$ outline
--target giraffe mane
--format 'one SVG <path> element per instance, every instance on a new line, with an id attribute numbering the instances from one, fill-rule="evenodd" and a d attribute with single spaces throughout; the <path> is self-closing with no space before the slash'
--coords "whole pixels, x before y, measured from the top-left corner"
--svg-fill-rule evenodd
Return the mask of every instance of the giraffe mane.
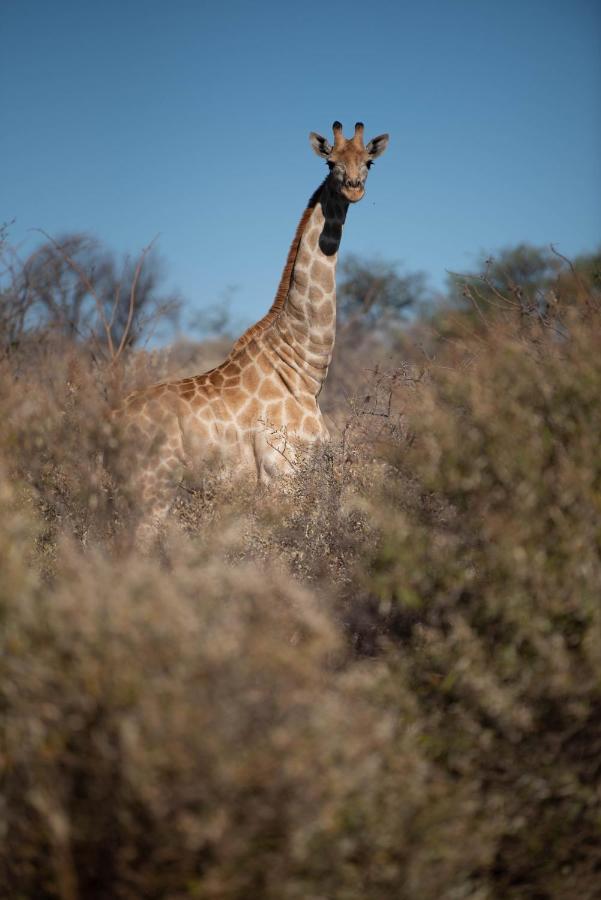
<path id="1" fill-rule="evenodd" d="M 269 310 L 258 322 L 251 326 L 237 339 L 228 355 L 227 361 L 252 340 L 263 333 L 278 317 L 283 308 L 290 289 L 292 275 L 302 236 L 307 223 L 320 197 L 325 181 L 325 179 L 311 197 L 306 208 L 301 217 L 294 235 L 273 303 Z"/>

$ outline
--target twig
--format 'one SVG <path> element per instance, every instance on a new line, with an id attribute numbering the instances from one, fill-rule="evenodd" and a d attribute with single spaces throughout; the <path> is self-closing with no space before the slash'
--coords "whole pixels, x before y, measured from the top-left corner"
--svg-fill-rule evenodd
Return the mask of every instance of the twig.
<path id="1" fill-rule="evenodd" d="M 131 287 L 128 316 L 125 328 L 123 332 L 119 346 L 116 353 L 113 358 L 113 362 L 116 362 L 120 356 L 126 344 L 129 337 L 135 308 L 135 298 L 136 290 L 140 274 L 146 257 L 159 237 L 158 233 L 147 246 L 143 250 L 139 258 L 135 271 Z"/>
<path id="2" fill-rule="evenodd" d="M 552 243 L 549 245 L 553 254 L 566 263 L 574 277 L 580 289 L 587 295 L 588 291 L 579 274 L 570 259 L 558 251 Z"/>

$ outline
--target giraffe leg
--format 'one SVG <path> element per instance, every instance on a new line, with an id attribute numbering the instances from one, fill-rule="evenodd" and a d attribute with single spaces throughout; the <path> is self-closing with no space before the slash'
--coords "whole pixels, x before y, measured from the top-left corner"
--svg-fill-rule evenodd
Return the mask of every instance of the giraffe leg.
<path id="1" fill-rule="evenodd" d="M 139 521 L 135 531 L 135 545 L 144 552 L 149 552 L 156 540 L 172 506 L 177 488 L 175 468 L 163 463 L 157 468 L 148 468 L 140 474 L 140 487 L 141 512 Z"/>
<path id="2" fill-rule="evenodd" d="M 257 472 L 257 476 L 259 484 L 266 487 L 276 478 L 284 474 L 291 474 L 294 470 L 295 448 L 285 433 L 269 428 L 265 428 L 256 432 L 253 449 Z"/>

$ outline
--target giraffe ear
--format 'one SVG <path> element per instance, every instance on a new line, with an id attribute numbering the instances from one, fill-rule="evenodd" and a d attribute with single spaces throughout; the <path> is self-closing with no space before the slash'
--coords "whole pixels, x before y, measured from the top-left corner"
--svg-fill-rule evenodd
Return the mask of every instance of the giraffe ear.
<path id="1" fill-rule="evenodd" d="M 369 154 L 371 159 L 375 159 L 385 151 L 389 141 L 389 134 L 382 134 L 371 140 L 367 145 L 365 149 Z"/>
<path id="2" fill-rule="evenodd" d="M 332 146 L 324 137 L 314 132 L 310 132 L 309 139 L 312 147 L 315 153 L 319 156 L 326 159 L 328 158 L 332 151 Z"/>

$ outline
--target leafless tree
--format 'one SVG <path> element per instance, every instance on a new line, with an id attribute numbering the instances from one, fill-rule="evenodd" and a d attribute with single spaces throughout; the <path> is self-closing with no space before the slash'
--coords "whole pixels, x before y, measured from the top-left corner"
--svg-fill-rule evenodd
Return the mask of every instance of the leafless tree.
<path id="1" fill-rule="evenodd" d="M 3 264 L 0 273 L 0 326 L 5 349 L 14 346 L 25 334 L 35 331 L 51 331 L 71 339 L 87 343 L 104 358 L 116 361 L 125 349 L 137 343 L 153 322 L 175 316 L 179 307 L 178 297 L 161 291 L 163 272 L 152 241 L 135 260 L 127 256 L 121 261 L 88 235 L 79 233 L 65 235 L 58 239 L 40 231 L 45 240 L 24 261 L 8 243 L 5 230 L 0 236 Z"/>

